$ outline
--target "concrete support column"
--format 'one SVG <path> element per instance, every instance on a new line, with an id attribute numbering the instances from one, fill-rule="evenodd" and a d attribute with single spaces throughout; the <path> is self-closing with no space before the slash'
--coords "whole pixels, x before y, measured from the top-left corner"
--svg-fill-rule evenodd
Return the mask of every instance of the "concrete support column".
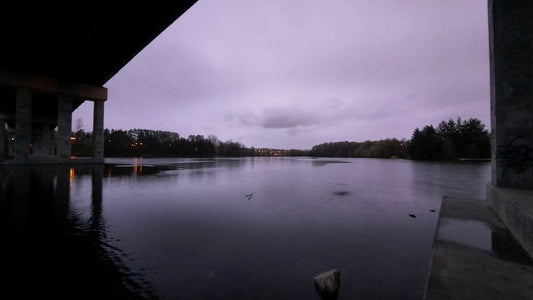
<path id="1" fill-rule="evenodd" d="M 71 140 L 70 140 L 72 133 L 72 98 L 65 96 L 59 96 L 58 101 L 58 122 L 57 145 L 57 156 L 61 158 L 70 158 L 71 154 Z"/>
<path id="2" fill-rule="evenodd" d="M 103 162 L 104 156 L 104 101 L 94 101 L 93 129 L 93 147 L 94 155 L 93 153 L 94 160 Z"/>
<path id="3" fill-rule="evenodd" d="M 18 88 L 16 94 L 16 110 L 15 137 L 16 157 L 23 160 L 28 159 L 31 149 L 31 125 L 32 113 L 31 109 L 32 103 L 32 91 L 27 88 Z"/>
<path id="4" fill-rule="evenodd" d="M 526 251 L 533 257 L 533 1 L 525 0 L 489 0 L 490 65 L 491 71 L 492 180 L 487 189 L 487 199 L 490 206 Z"/>
<path id="5" fill-rule="evenodd" d="M 5 129 L 6 123 L 4 120 L 0 120 L 0 161 L 2 161 L 7 154 L 8 148 L 7 150 L 8 141 L 7 132 Z"/>
<path id="6" fill-rule="evenodd" d="M 37 156 L 49 156 L 50 154 L 50 125 L 46 123 L 44 123 L 39 125 L 39 130 L 35 136 L 36 137 L 33 143 L 33 154 Z"/>
<path id="7" fill-rule="evenodd" d="M 533 1 L 523 0 L 489 0 L 490 61 L 491 65 L 491 113 L 492 141 L 492 184 L 497 187 L 506 187 L 528 189 L 533 189 Z"/>

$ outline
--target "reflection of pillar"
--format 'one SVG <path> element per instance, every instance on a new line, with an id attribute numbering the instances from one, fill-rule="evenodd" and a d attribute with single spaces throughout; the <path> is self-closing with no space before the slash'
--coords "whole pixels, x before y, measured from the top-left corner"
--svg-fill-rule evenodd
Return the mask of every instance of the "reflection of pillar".
<path id="1" fill-rule="evenodd" d="M 71 154 L 70 140 L 72 133 L 71 129 L 72 125 L 72 98 L 64 96 L 59 96 L 58 101 L 58 121 L 57 144 L 57 156 L 61 158 L 69 158 Z"/>
<path id="2" fill-rule="evenodd" d="M 13 193 L 12 201 L 10 204 L 13 208 L 12 219 L 14 223 L 13 225 L 17 234 L 26 235 L 28 225 L 31 221 L 29 217 L 30 200 L 31 200 L 30 194 L 31 190 L 31 168 L 24 166 L 20 166 L 13 170 L 8 182 L 11 186 Z"/>
<path id="3" fill-rule="evenodd" d="M 92 168 L 92 175 L 91 212 L 90 224 L 93 234 L 97 235 L 99 242 L 105 238 L 105 231 L 103 227 L 102 199 L 103 171 L 103 165 L 97 165 Z"/>
<path id="4" fill-rule="evenodd" d="M 59 224 L 64 221 L 63 217 L 64 218 L 68 215 L 69 211 L 70 191 L 70 169 L 66 167 L 60 167 L 55 171 L 56 175 L 56 184 L 53 197 L 54 197 L 54 206 L 56 210 L 56 214 L 60 218 L 56 221 Z M 50 169 L 46 169 L 48 173 L 52 173 Z"/>
<path id="5" fill-rule="evenodd" d="M 93 139 L 94 137 L 93 147 L 94 155 L 93 153 L 94 160 L 103 162 L 104 154 L 104 101 L 94 101 L 94 107 L 93 130 Z"/>
<path id="6" fill-rule="evenodd" d="M 493 0 L 489 2 L 490 25 L 491 96 L 492 157 L 492 184 L 496 187 L 533 188 L 533 42 L 533 1 L 517 1 Z"/>
<path id="7" fill-rule="evenodd" d="M 15 125 L 16 129 L 15 133 L 16 153 L 17 158 L 22 159 L 27 159 L 30 154 L 31 134 L 31 115 L 32 93 L 30 89 L 24 88 L 18 88 L 16 95 L 16 123 Z"/>

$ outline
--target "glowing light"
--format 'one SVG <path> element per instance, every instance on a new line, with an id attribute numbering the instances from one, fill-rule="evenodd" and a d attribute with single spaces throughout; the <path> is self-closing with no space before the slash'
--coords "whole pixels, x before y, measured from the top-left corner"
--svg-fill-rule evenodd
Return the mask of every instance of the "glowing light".
<path id="1" fill-rule="evenodd" d="M 74 141 L 75 139 L 76 141 L 76 137 L 72 136 L 74 137 L 70 137 L 70 140 Z"/>
<path id="2" fill-rule="evenodd" d="M 73 178 L 75 176 L 75 172 L 74 168 L 70 168 L 70 170 L 69 174 L 70 178 Z"/>

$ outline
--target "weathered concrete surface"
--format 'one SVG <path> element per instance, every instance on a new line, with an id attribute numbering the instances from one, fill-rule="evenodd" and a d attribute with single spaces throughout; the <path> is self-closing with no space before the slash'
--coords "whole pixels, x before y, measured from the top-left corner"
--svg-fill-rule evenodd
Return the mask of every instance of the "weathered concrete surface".
<path id="1" fill-rule="evenodd" d="M 498 216 L 513 235 L 520 243 L 529 254 L 533 258 L 533 190 L 525 190 L 505 188 L 496 187 L 491 184 L 487 185 L 487 196 L 490 207 L 495 211 Z"/>
<path id="2" fill-rule="evenodd" d="M 35 156 L 51 156 L 50 146 L 51 136 L 53 133 L 51 129 L 50 130 L 50 125 L 46 123 L 42 123 L 32 127 L 33 153 L 31 153 Z"/>
<path id="3" fill-rule="evenodd" d="M 433 247 L 433 254 L 431 271 L 426 292 L 426 299 L 533 299 L 533 269 L 532 260 L 514 239 L 509 232 L 483 200 L 444 197 L 442 203 L 437 231 Z M 476 239 L 480 235 L 487 235 L 489 243 L 480 242 L 476 245 L 468 242 Z M 454 225 L 454 230 L 444 230 L 447 222 Z M 460 240 L 467 236 L 466 243 Z M 483 225 L 478 227 L 469 225 Z"/>
<path id="4" fill-rule="evenodd" d="M 72 135 L 71 126 L 72 128 L 72 98 L 67 96 L 60 96 L 58 99 L 58 121 L 57 129 L 58 127 L 57 138 L 57 156 L 61 158 L 69 158 L 71 155 L 71 141 L 70 139 Z"/>
<path id="5" fill-rule="evenodd" d="M 104 156 L 104 101 L 94 101 L 93 128 L 93 149 L 94 153 L 93 156 L 94 160 L 99 160 L 103 162 Z"/>
<path id="6" fill-rule="evenodd" d="M 533 189 L 533 141 L 533 5 L 533 1 L 523 0 L 508 1 L 504 0 L 490 0 L 488 6 L 489 14 L 490 61 L 491 81 L 492 181 L 487 188 L 487 201 L 498 217 L 525 249 L 533 257 Z"/>
<path id="7" fill-rule="evenodd" d="M 4 120 L 0 120 L 0 161 L 2 161 L 7 152 L 7 133 L 5 129 L 5 122 Z"/>
<path id="8" fill-rule="evenodd" d="M 491 87 L 492 170 L 492 185 L 499 187 L 508 187 L 528 189 L 533 189 L 533 41 L 533 1 L 525 0 L 489 0 L 489 16 Z"/>
<path id="9" fill-rule="evenodd" d="M 15 137 L 16 153 L 17 159 L 26 159 L 30 156 L 31 133 L 32 101 L 32 94 L 31 90 L 24 88 L 18 88 L 16 95 L 16 130 Z"/>
<path id="10" fill-rule="evenodd" d="M 314 281 L 315 287 L 323 299 L 337 299 L 339 293 L 340 283 L 340 270 L 333 269 L 320 274 L 314 277 Z"/>

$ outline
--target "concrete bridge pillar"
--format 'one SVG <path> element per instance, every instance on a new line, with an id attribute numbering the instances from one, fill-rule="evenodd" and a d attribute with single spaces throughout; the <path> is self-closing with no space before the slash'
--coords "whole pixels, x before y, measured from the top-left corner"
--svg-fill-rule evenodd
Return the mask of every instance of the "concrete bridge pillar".
<path id="1" fill-rule="evenodd" d="M 492 155 L 492 184 L 501 187 L 507 187 L 533 189 L 533 1 L 513 1 L 495 0 L 490 2 L 491 16 L 490 33 L 491 41 L 491 94 Z"/>
<path id="2" fill-rule="evenodd" d="M 533 1 L 525 0 L 489 0 L 490 63 L 491 67 L 491 116 L 492 138 L 492 180 L 488 187 L 487 194 L 489 204 L 513 234 L 521 243 L 531 256 L 533 256 Z"/>
<path id="3" fill-rule="evenodd" d="M 6 155 L 7 155 L 8 147 L 8 138 L 6 128 L 5 130 L 6 123 L 4 120 L 0 120 L 0 160 L 1 162 Z"/>
<path id="4" fill-rule="evenodd" d="M 15 139 L 16 155 L 17 159 L 27 159 L 31 152 L 31 143 L 32 109 L 32 93 L 31 89 L 19 87 L 16 92 L 16 128 Z"/>
<path id="5" fill-rule="evenodd" d="M 94 102 L 94 160 L 84 160 L 84 162 L 103 162 L 103 131 L 104 103 L 107 99 L 107 89 L 102 87 L 64 81 L 53 78 L 35 74 L 15 72 L 0 69 L 0 89 L 2 89 L 2 95 L 7 95 L 7 99 L 1 100 L 11 104 L 0 107 L 0 158 L 5 164 L 62 163 L 67 162 L 71 159 L 72 113 L 83 102 L 88 100 Z M 6 122 L 11 126 L 8 132 L 4 130 Z M 53 130 L 57 125 L 57 137 L 54 137 Z M 10 138 L 13 133 L 13 140 Z"/>
<path id="6" fill-rule="evenodd" d="M 95 161 L 99 161 L 103 162 L 104 156 L 104 101 L 94 101 L 93 126 L 93 147 L 94 155 L 93 157 Z"/>
<path id="7" fill-rule="evenodd" d="M 32 154 L 36 156 L 50 156 L 50 133 L 51 135 L 50 125 L 46 123 L 42 123 L 37 125 L 33 126 L 33 133 L 32 131 L 33 141 Z"/>
<path id="8" fill-rule="evenodd" d="M 71 141 L 70 139 L 72 135 L 71 127 L 72 125 L 72 98 L 70 97 L 61 95 L 58 99 L 58 121 L 57 126 L 58 130 L 57 135 L 57 156 L 60 158 L 70 158 L 71 154 Z"/>

